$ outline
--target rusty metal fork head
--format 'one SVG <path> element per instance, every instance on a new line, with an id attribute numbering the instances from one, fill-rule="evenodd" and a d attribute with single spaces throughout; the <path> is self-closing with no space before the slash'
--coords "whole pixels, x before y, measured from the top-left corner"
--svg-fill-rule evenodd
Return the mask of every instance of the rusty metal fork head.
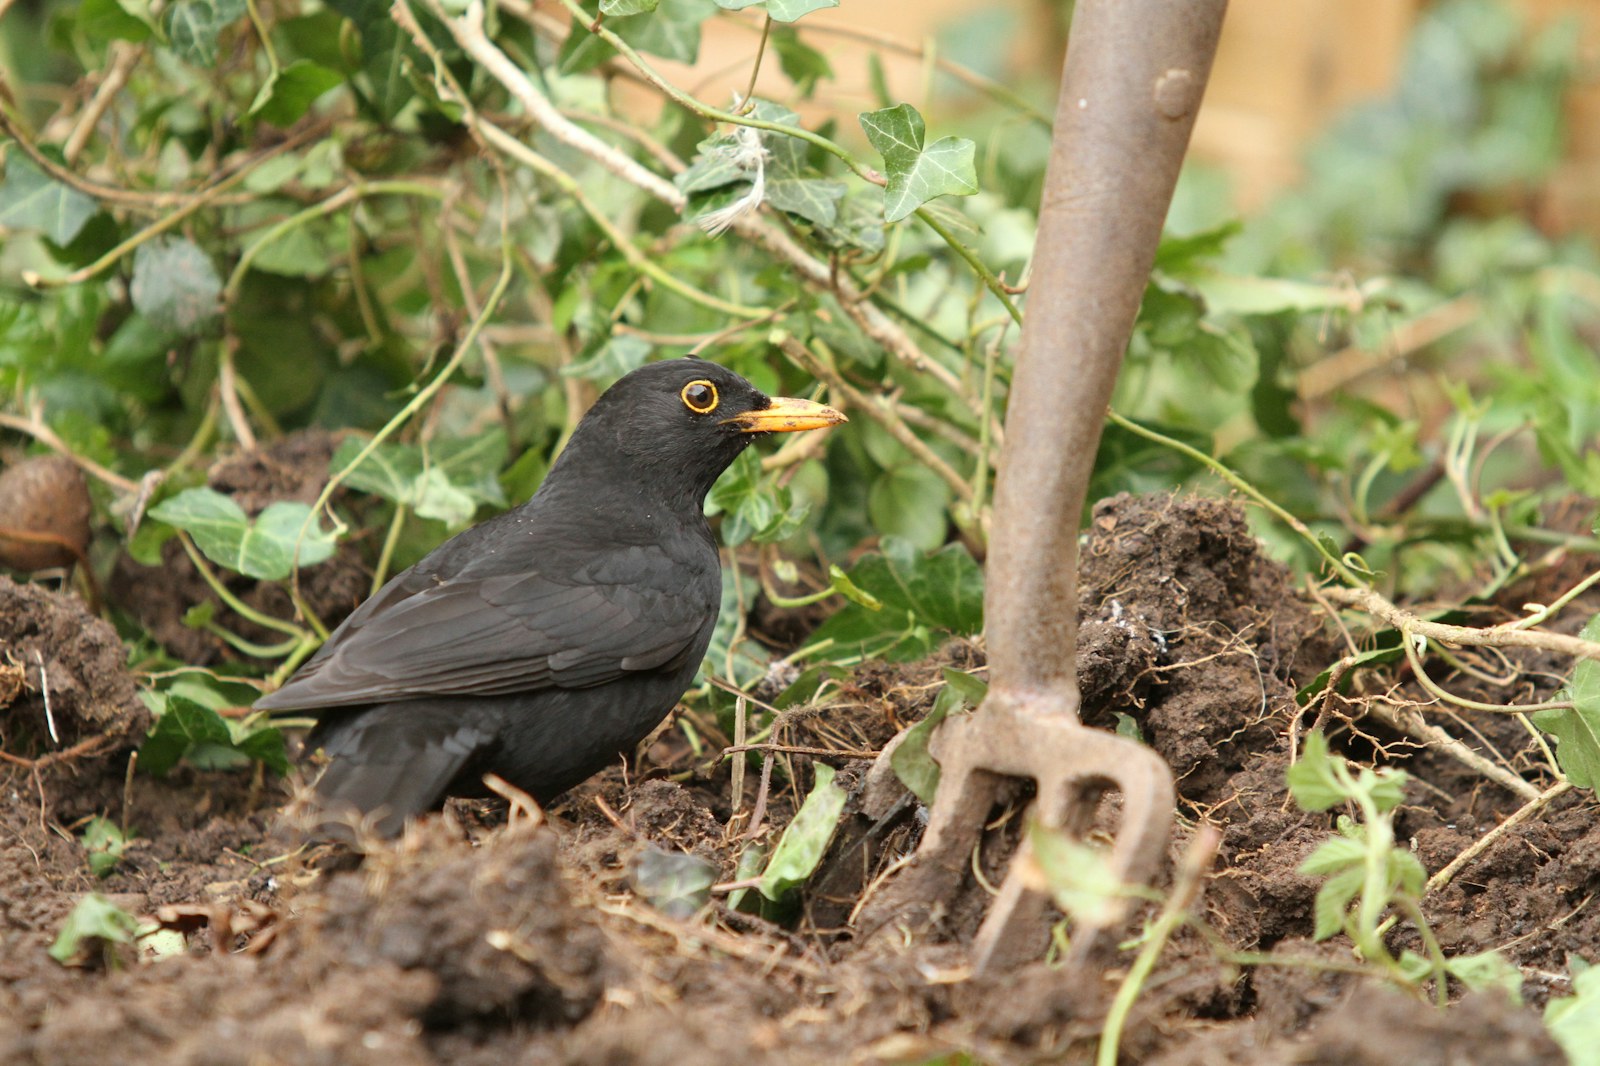
<path id="1" fill-rule="evenodd" d="M 1162 858 L 1171 823 L 1174 789 L 1170 769 L 1152 750 L 1136 742 L 1079 724 L 1074 708 L 1053 709 L 992 692 L 980 710 L 964 718 L 944 723 L 932 746 L 941 767 L 940 788 L 917 859 L 930 882 L 938 882 L 965 869 L 1005 778 L 1031 779 L 1037 784 L 1033 816 L 1043 827 L 1076 835 L 1088 830 L 1102 793 L 1115 788 L 1123 797 L 1121 824 L 1109 857 L 1110 868 L 1123 883 L 1146 883 Z M 1006 970 L 1038 956 L 1042 947 L 1047 898 L 1029 883 L 1028 862 L 1029 840 L 1024 837 L 974 942 L 972 963 L 978 972 Z M 1071 956 L 1083 960 L 1103 945 L 1104 933 L 1121 922 L 1125 907 L 1113 902 L 1073 928 Z M 943 896 L 936 884 L 925 882 L 919 889 Z"/>

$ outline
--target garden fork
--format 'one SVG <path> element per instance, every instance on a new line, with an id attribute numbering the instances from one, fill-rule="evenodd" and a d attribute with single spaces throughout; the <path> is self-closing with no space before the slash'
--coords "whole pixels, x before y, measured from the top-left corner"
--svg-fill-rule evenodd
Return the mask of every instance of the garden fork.
<path id="1" fill-rule="evenodd" d="M 1081 834 L 1088 827 L 1101 791 L 1114 786 L 1123 796 L 1121 823 L 1109 860 L 1124 882 L 1148 880 L 1162 857 L 1173 814 L 1172 772 L 1150 748 L 1080 724 L 1076 666 L 1078 529 L 1105 413 L 1155 255 L 1164 219 L 1216 48 L 1227 0 L 1080 0 L 1076 6 L 1055 121 L 1027 305 L 995 491 L 993 529 L 987 565 L 986 620 L 991 686 L 982 707 L 964 719 L 946 721 L 931 746 L 942 773 L 930 823 L 916 858 L 890 898 L 904 902 L 944 900 L 960 880 L 1005 778 L 1028 778 L 1037 783 L 1036 817 L 1043 826 Z M 1007 969 L 1039 953 L 1045 900 L 1030 881 L 1026 837 L 973 945 L 978 972 Z M 1074 956 L 1085 957 L 1123 915 L 1110 905 L 1092 922 L 1080 921 L 1072 939 Z"/>

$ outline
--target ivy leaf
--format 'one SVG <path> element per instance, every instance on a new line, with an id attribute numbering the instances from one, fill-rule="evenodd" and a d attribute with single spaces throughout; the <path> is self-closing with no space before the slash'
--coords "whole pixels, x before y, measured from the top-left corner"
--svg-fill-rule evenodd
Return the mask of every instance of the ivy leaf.
<path id="1" fill-rule="evenodd" d="M 610 17 L 617 18 L 649 13 L 655 11 L 659 4 L 659 0 L 601 0 L 599 7 L 601 13 Z"/>
<path id="2" fill-rule="evenodd" d="M 359 54 L 362 58 L 362 70 L 371 86 L 366 100 L 382 121 L 387 122 L 394 119 L 416 93 L 406 74 L 409 41 L 390 17 L 388 0 L 328 0 L 328 6 L 352 22 L 361 33 Z M 418 18 L 427 19 L 425 12 L 417 11 Z"/>
<path id="3" fill-rule="evenodd" d="M 196 66 L 211 67 L 216 63 L 218 38 L 222 30 L 246 14 L 246 0 L 174 0 L 163 15 L 163 24 L 167 38 L 175 52 L 184 60 Z"/>
<path id="4" fill-rule="evenodd" d="M 941 690 L 927 716 L 907 730 L 904 738 L 890 755 L 890 766 L 901 782 L 926 806 L 933 806 L 941 771 L 929 750 L 929 743 L 935 731 L 949 713 L 977 705 L 969 698 L 971 691 L 964 682 L 977 680 L 958 671 L 945 669 L 946 685 Z"/>
<path id="5" fill-rule="evenodd" d="M 715 13 L 716 7 L 712 0 L 659 0 L 659 6 L 649 14 L 620 20 L 612 26 L 618 36 L 638 50 L 668 59 L 691 64 L 697 61 L 701 38 L 701 24 Z"/>
<path id="6" fill-rule="evenodd" d="M 819 80 L 833 78 L 832 66 L 824 54 L 803 41 L 795 30 L 786 28 L 774 28 L 770 36 L 770 42 L 778 59 L 782 70 L 803 97 L 810 98 Z"/>
<path id="7" fill-rule="evenodd" d="M 163 777 L 188 755 L 200 754 L 202 768 L 223 769 L 245 765 L 247 761 L 243 755 L 232 758 L 217 753 L 231 751 L 232 738 L 225 720 L 213 710 L 183 697 L 166 696 L 164 709 L 139 753 L 139 767 L 156 777 Z"/>
<path id="8" fill-rule="evenodd" d="M 881 602 L 880 610 L 870 610 L 853 602 L 837 612 L 813 633 L 813 641 L 831 640 L 848 649 L 901 661 L 928 653 L 944 635 L 968 635 L 980 631 L 983 620 L 983 574 L 964 546 L 954 542 L 926 556 L 904 538 L 885 536 L 880 543 L 882 554 L 864 556 L 849 572 L 850 581 Z"/>
<path id="9" fill-rule="evenodd" d="M 0 227 L 41 232 L 59 247 L 69 244 L 98 210 L 98 205 L 88 196 L 48 176 L 18 150 L 7 155 L 4 184 L 0 184 Z"/>
<path id="10" fill-rule="evenodd" d="M 439 443 L 429 463 L 418 446 L 385 443 L 370 451 L 360 464 L 347 473 L 346 484 L 411 508 L 420 516 L 439 520 L 456 529 L 472 519 L 480 503 L 503 505 L 506 499 L 497 477 L 506 455 L 507 441 L 503 430 L 497 429 L 477 437 Z M 342 443 L 330 462 L 330 471 L 346 470 L 366 443 L 351 437 Z"/>
<path id="11" fill-rule="evenodd" d="M 1557 739 L 1556 756 L 1562 770 L 1573 784 L 1582 788 L 1595 789 L 1600 781 L 1600 662 L 1585 658 L 1575 665 L 1564 697 L 1574 704 L 1573 708 L 1540 710 L 1529 716 L 1535 725 Z M 1584 640 L 1600 641 L 1600 615 L 1595 615 L 1586 625 L 1581 634 Z"/>
<path id="12" fill-rule="evenodd" d="M 816 762 L 814 787 L 782 835 L 763 874 L 758 888 L 763 896 L 775 902 L 809 878 L 823 858 L 848 797 L 844 790 L 834 783 L 835 770 L 824 764 Z"/>
<path id="13" fill-rule="evenodd" d="M 333 531 L 324 531 L 318 522 L 312 522 L 300 536 L 311 509 L 304 503 L 281 501 L 271 504 L 252 522 L 234 500 L 208 488 L 195 488 L 182 492 L 151 509 L 148 516 L 190 533 L 200 550 L 215 563 L 242 574 L 264 580 L 279 580 L 288 577 L 293 567 L 297 542 L 299 547 L 299 566 L 312 566 L 332 556 L 336 542 Z"/>
<path id="14" fill-rule="evenodd" d="M 766 200 L 776 208 L 796 215 L 822 226 L 834 226 L 838 217 L 838 206 L 848 188 L 843 182 L 828 179 L 780 177 L 769 178 L 766 184 Z"/>
<path id="15" fill-rule="evenodd" d="M 814 11 L 839 6 L 839 0 L 716 0 L 717 5 L 725 10 L 737 11 L 764 5 L 768 14 L 774 21 L 782 23 L 791 23 Z"/>
<path id="16" fill-rule="evenodd" d="M 922 464 L 906 462 L 886 469 L 874 479 L 868 497 L 868 514 L 875 528 L 886 534 L 902 537 L 924 550 L 931 550 L 945 543 L 948 525 L 947 513 L 952 493 L 950 488 L 937 474 Z"/>
<path id="17" fill-rule="evenodd" d="M 291 125 L 302 117 L 316 99 L 342 83 L 344 79 L 338 72 L 302 58 L 274 73 L 259 91 L 248 113 L 280 127 Z"/>
<path id="18" fill-rule="evenodd" d="M 182 336 L 192 335 L 220 314 L 221 279 L 209 258 L 194 243 L 182 238 L 164 238 L 143 244 L 136 250 L 130 292 L 134 307 L 158 329 Z"/>
<path id="19" fill-rule="evenodd" d="M 807 14 L 822 9 L 838 7 L 840 0 L 767 0 L 767 11 L 774 21 L 782 23 L 792 23 Z"/>
<path id="20" fill-rule="evenodd" d="M 149 39 L 153 29 L 152 25 L 133 11 L 126 8 L 116 0 L 84 0 L 78 11 L 76 25 L 91 39 L 96 41 L 123 40 L 138 43 Z"/>
<path id="21" fill-rule="evenodd" d="M 249 722 L 233 723 L 225 719 L 215 710 L 196 701 L 168 692 L 153 695 L 149 700 L 159 713 L 156 724 L 139 751 L 139 767 L 156 777 L 163 777 L 182 761 L 202 770 L 235 770 L 259 761 L 283 776 L 288 773 L 289 767 L 283 736 L 278 728 Z"/>
<path id="22" fill-rule="evenodd" d="M 783 540 L 797 531 L 809 512 L 808 504 L 794 504 L 789 489 L 776 485 L 776 476 L 764 476 L 761 470 L 759 454 L 746 450 L 718 481 L 708 497 L 708 513 L 723 513 L 725 517 L 720 530 L 723 542 L 731 548 L 752 539 L 762 543 Z"/>
<path id="23" fill-rule="evenodd" d="M 919 112 L 909 104 L 900 105 L 860 114 L 859 121 L 870 143 L 884 159 L 887 181 L 884 202 L 884 216 L 890 223 L 905 218 L 927 202 L 943 195 L 971 195 L 979 190 L 974 162 L 975 144 L 969 138 L 945 137 L 924 148 L 925 124 Z"/>

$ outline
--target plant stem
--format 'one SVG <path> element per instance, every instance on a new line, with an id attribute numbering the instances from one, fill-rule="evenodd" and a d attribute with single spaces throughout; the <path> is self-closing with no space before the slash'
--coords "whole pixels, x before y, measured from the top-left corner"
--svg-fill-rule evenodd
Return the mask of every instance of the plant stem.
<path id="1" fill-rule="evenodd" d="M 1170 937 L 1188 918 L 1188 912 L 1198 895 L 1222 839 L 1220 830 L 1202 822 L 1185 851 L 1177 874 L 1174 888 L 1144 938 L 1139 952 L 1118 988 L 1108 1009 L 1096 1056 L 1096 1066 L 1115 1066 L 1121 1037 L 1130 1011 Z"/>

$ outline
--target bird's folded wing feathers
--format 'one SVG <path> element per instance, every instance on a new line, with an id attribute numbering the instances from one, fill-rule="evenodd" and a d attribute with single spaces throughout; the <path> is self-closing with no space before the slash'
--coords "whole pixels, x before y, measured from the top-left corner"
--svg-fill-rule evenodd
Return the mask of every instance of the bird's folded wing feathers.
<path id="1" fill-rule="evenodd" d="M 366 704 L 407 697 L 467 695 L 488 696 L 532 691 L 549 686 L 576 688 L 602 684 L 629 672 L 662 667 L 687 652 L 716 610 L 686 577 L 677 581 L 683 587 L 665 588 L 643 580 L 632 583 L 579 583 L 535 573 L 442 581 L 420 572 L 406 575 L 365 603 L 285 687 L 256 703 L 263 709 L 308 709 Z"/>

